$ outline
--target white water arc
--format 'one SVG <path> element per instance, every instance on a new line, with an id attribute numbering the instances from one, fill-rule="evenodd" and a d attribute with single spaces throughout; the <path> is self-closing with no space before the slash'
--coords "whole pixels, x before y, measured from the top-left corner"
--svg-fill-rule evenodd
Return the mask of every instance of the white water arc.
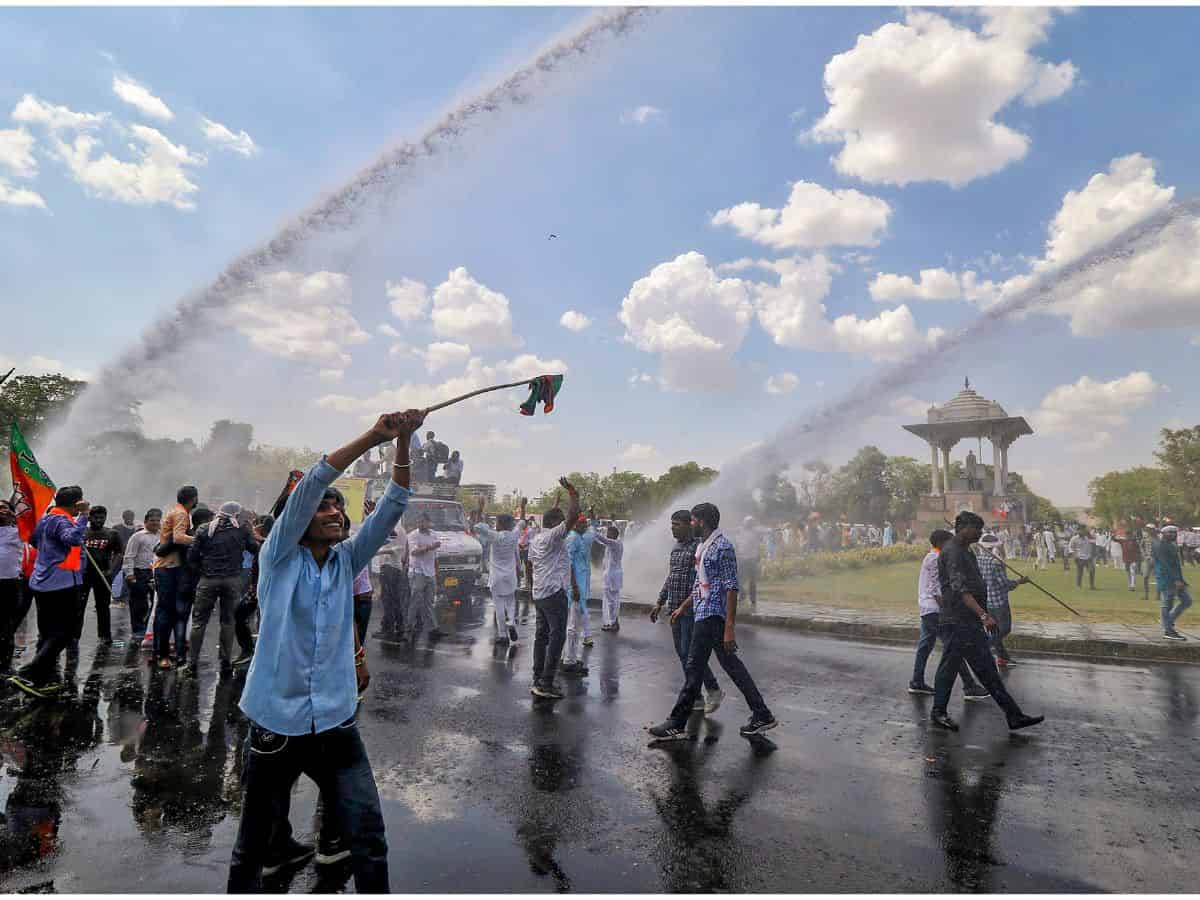
<path id="1" fill-rule="evenodd" d="M 215 325 L 211 312 L 227 307 L 259 277 L 294 257 L 301 247 L 319 235 L 345 231 L 358 224 L 367 210 L 376 207 L 420 161 L 432 158 L 485 121 L 529 100 L 543 79 L 567 68 L 573 61 L 595 51 L 605 39 L 625 35 L 648 10 L 637 6 L 602 12 L 589 18 L 579 29 L 559 39 L 484 92 L 455 106 L 415 140 L 391 147 L 339 189 L 330 192 L 283 226 L 274 236 L 230 262 L 213 282 L 184 297 L 171 311 L 149 326 L 137 341 L 106 366 L 75 403 L 62 423 L 47 434 L 42 452 L 48 466 L 61 461 L 65 471 L 79 468 L 77 460 L 69 462 L 72 447 L 78 445 L 78 435 L 96 433 L 112 427 L 113 420 L 120 420 L 136 390 L 147 391 L 148 382 L 138 375 L 155 373 L 201 330 Z"/>
<path id="2" fill-rule="evenodd" d="M 1168 227 L 1181 220 L 1200 216 L 1200 197 L 1190 197 L 1131 226 L 1097 248 L 1062 266 L 1038 272 L 1028 286 L 985 310 L 968 323 L 947 334 L 927 348 L 893 364 L 881 366 L 831 404 L 794 418 L 758 445 L 721 465 L 719 477 L 710 485 L 688 491 L 673 501 L 670 508 L 688 508 L 701 501 L 715 502 L 722 511 L 722 525 L 732 531 L 751 505 L 750 496 L 757 479 L 765 473 L 776 472 L 798 460 L 811 459 L 818 446 L 921 378 L 945 364 L 947 356 L 957 349 L 985 339 L 997 325 L 1051 303 L 1065 287 L 1072 286 L 1105 263 L 1130 257 L 1151 247 Z M 629 585 L 644 589 L 661 584 L 663 565 L 670 543 L 668 511 L 634 538 L 625 557 Z"/>

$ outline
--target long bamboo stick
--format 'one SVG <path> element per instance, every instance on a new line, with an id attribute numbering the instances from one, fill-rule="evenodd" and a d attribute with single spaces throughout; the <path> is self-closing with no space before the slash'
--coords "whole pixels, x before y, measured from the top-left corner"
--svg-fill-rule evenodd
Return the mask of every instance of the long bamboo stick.
<path id="1" fill-rule="evenodd" d="M 482 394 L 499 390 L 528 385 L 535 381 L 537 377 L 533 378 L 511 383 L 482 388 L 453 398 L 434 405 L 429 407 L 424 410 L 425 415 L 465 400 Z"/>

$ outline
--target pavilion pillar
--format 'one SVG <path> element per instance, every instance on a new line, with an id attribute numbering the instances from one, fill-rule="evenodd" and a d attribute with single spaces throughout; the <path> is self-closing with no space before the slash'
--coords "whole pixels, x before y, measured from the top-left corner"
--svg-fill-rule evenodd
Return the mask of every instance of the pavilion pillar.
<path id="1" fill-rule="evenodd" d="M 950 480 L 950 445 L 942 446 L 943 462 L 943 493 L 949 493 L 951 489 Z"/>
<path id="2" fill-rule="evenodd" d="M 993 497 L 999 497 L 1004 495 L 1004 483 L 1002 469 L 1002 439 L 994 437 L 992 438 L 993 458 Z"/>
<path id="3" fill-rule="evenodd" d="M 1007 452 L 1010 442 L 1005 441 L 1001 445 L 1001 454 L 1002 488 L 1006 493 L 1009 472 L 1007 456 Z"/>
<path id="4" fill-rule="evenodd" d="M 942 492 L 940 488 L 938 450 L 937 444 L 930 440 L 931 454 L 931 495 L 940 495 Z"/>

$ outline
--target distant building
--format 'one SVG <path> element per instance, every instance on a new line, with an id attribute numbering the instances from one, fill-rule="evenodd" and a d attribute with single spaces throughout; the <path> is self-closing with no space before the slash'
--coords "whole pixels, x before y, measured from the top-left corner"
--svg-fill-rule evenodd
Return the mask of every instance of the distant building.
<path id="1" fill-rule="evenodd" d="M 479 483 L 460 485 L 460 489 L 463 493 L 471 498 L 477 504 L 481 496 L 484 500 L 486 506 L 495 503 L 496 493 L 496 486 L 493 484 L 486 484 Z"/>

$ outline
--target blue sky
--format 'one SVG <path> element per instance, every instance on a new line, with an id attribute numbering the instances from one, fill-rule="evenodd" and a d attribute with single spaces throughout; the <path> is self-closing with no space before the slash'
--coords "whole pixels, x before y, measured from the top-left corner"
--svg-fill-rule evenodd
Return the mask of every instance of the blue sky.
<path id="1" fill-rule="evenodd" d="M 149 432 L 199 438 L 214 417 L 253 420 L 260 441 L 328 446 L 382 407 L 427 403 L 457 390 L 563 363 L 568 377 L 559 409 L 534 424 L 515 415 L 516 395 L 430 420 L 468 460 L 467 477 L 536 492 L 559 470 L 635 467 L 653 474 L 691 457 L 715 466 L 810 407 L 833 399 L 900 352 L 917 350 L 1018 288 L 1024 275 L 1070 261 L 1124 225 L 1198 191 L 1194 159 L 1200 128 L 1191 46 L 1200 13 L 1190 9 L 1019 10 L 1003 16 L 890 8 L 664 9 L 533 88 L 527 102 L 500 113 L 413 172 L 351 235 L 321 235 L 181 351 L 189 371 L 213 376 L 179 380 L 180 403 L 147 403 Z M 396 141 L 417 137 L 437 117 L 584 22 L 579 9 L 195 9 L 0 11 L 0 218 L 5 309 L 23 325 L 0 362 L 94 374 L 186 294 Z M 926 460 L 928 448 L 898 428 L 954 395 L 966 373 L 980 392 L 1030 419 L 1038 433 L 1010 450 L 1011 466 L 1060 504 L 1083 504 L 1088 477 L 1149 460 L 1159 426 L 1196 423 L 1200 400 L 1188 389 L 1200 327 L 1200 226 L 1187 219 L 1156 249 L 1110 266 L 965 353 L 932 356 L 921 379 L 796 458 L 822 454 L 835 463 L 864 442 Z M 569 309 L 589 320 L 582 331 L 559 324 Z"/>

